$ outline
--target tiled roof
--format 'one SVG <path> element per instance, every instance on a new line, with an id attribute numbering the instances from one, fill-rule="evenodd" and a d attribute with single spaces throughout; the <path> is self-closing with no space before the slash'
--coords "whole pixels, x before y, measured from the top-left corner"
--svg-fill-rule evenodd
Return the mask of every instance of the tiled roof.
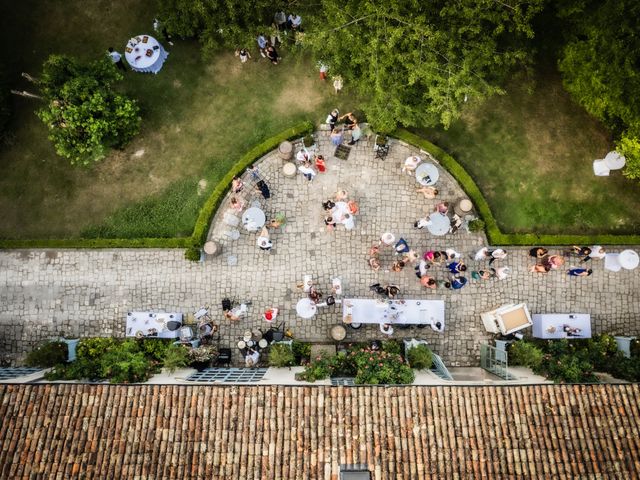
<path id="1" fill-rule="evenodd" d="M 44 478 L 176 479 L 338 479 L 340 464 L 368 464 L 374 479 L 536 478 L 555 479 L 640 478 L 640 387 L 636 385 L 603 385 L 583 386 L 549 385 L 498 387 L 309 387 L 266 386 L 242 387 L 152 385 L 134 386 L 49 384 L 41 385 L 0 385 L 0 479 Z"/>

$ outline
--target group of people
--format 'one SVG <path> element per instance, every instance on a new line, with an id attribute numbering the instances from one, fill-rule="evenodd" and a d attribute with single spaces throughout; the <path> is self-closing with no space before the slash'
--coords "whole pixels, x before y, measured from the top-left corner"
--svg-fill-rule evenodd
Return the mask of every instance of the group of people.
<path id="1" fill-rule="evenodd" d="M 326 118 L 325 123 L 329 126 L 330 134 L 330 138 L 333 145 L 338 146 L 342 144 L 344 140 L 344 133 L 346 132 L 350 133 L 351 139 L 346 143 L 349 145 L 353 145 L 361 139 L 362 135 L 362 130 L 353 112 L 349 112 L 341 116 L 339 111 L 337 108 L 332 110 Z M 338 125 L 339 121 L 343 124 Z"/>
<path id="2" fill-rule="evenodd" d="M 324 156 L 321 154 L 315 154 L 308 151 L 306 147 L 303 147 L 296 155 L 296 160 L 298 164 L 298 171 L 310 182 L 312 182 L 318 173 L 324 173 L 326 170 L 326 162 Z"/>
<path id="3" fill-rule="evenodd" d="M 283 11 L 279 11 L 274 14 L 273 21 L 269 30 L 269 36 L 262 32 L 258 33 L 256 39 L 259 52 L 262 58 L 267 58 L 272 64 L 277 65 L 281 59 L 275 47 L 283 44 L 282 36 L 291 33 L 294 38 L 303 32 L 302 23 L 302 18 L 296 13 L 291 13 L 288 15 Z M 242 63 L 246 63 L 252 56 L 247 48 L 236 49 L 235 55 L 239 58 Z"/>
<path id="4" fill-rule="evenodd" d="M 600 246 L 587 247 L 585 246 L 574 246 L 564 251 L 562 255 L 554 254 L 550 254 L 546 248 L 542 247 L 535 247 L 530 250 L 529 255 L 535 259 L 535 263 L 529 270 L 535 273 L 547 273 L 553 270 L 557 270 L 565 264 L 565 258 L 573 258 L 580 259 L 579 263 L 584 263 L 594 259 L 604 259 L 606 252 L 604 248 Z M 565 272 L 570 276 L 580 277 L 592 275 L 593 271 L 591 268 L 577 267 L 571 267 Z"/>
<path id="5" fill-rule="evenodd" d="M 338 224 L 342 224 L 346 230 L 352 230 L 355 226 L 355 217 L 359 212 L 359 204 L 354 200 L 350 200 L 348 193 L 344 190 L 339 190 L 330 198 L 322 203 L 322 207 L 325 213 L 324 223 L 328 231 L 334 231 Z"/>

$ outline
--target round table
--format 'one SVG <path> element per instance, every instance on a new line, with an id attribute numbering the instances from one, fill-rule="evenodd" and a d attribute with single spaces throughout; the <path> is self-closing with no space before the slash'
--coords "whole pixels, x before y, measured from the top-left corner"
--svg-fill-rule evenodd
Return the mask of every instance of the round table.
<path id="1" fill-rule="evenodd" d="M 291 142 L 287 141 L 283 141 L 279 146 L 278 151 L 280 158 L 284 160 L 290 160 L 293 156 L 293 145 Z"/>
<path id="2" fill-rule="evenodd" d="M 331 338 L 336 341 L 343 341 L 346 336 L 346 329 L 341 325 L 336 325 L 332 327 L 331 326 L 330 332 Z"/>
<path id="3" fill-rule="evenodd" d="M 395 235 L 389 232 L 385 232 L 381 237 L 381 240 L 385 245 L 390 246 L 394 244 L 395 242 Z"/>
<path id="4" fill-rule="evenodd" d="M 353 228 L 354 224 L 353 216 L 350 211 L 349 207 L 347 203 L 343 201 L 338 201 L 332 210 L 332 214 L 333 220 L 344 225 L 348 229 Z"/>
<path id="5" fill-rule="evenodd" d="M 616 151 L 611 151 L 605 156 L 604 161 L 605 165 L 611 170 L 615 170 L 623 168 L 625 165 L 626 161 L 625 157 L 621 155 Z"/>
<path id="6" fill-rule="evenodd" d="M 629 249 L 623 251 L 619 253 L 618 261 L 623 268 L 630 270 L 637 268 L 640 263 L 640 259 L 638 254 L 634 251 Z"/>
<path id="7" fill-rule="evenodd" d="M 204 244 L 203 248 L 206 254 L 211 255 L 218 255 L 221 253 L 221 249 L 220 244 L 214 241 L 208 241 Z"/>
<path id="8" fill-rule="evenodd" d="M 471 211 L 473 207 L 472 202 L 468 199 L 461 199 L 454 207 L 454 212 L 460 216 L 462 217 L 469 213 Z"/>
<path id="9" fill-rule="evenodd" d="M 154 37 L 147 35 L 139 35 L 129 40 L 125 48 L 125 57 L 133 71 L 157 74 L 161 69 L 168 55 L 162 46 Z"/>
<path id="10" fill-rule="evenodd" d="M 426 186 L 434 185 L 438 181 L 439 177 L 439 173 L 437 168 L 434 164 L 426 162 L 419 165 L 415 172 L 416 179 L 421 185 Z M 427 175 L 430 179 L 426 179 Z"/>
<path id="11" fill-rule="evenodd" d="M 317 308 L 316 304 L 312 300 L 308 298 L 302 298 L 297 302 L 296 307 L 296 312 L 301 318 L 308 319 L 312 318 L 316 314 Z"/>
<path id="12" fill-rule="evenodd" d="M 430 233 L 434 235 L 439 236 L 444 235 L 449 232 L 451 226 L 450 221 L 448 216 L 441 214 L 437 212 L 433 212 L 429 217 L 430 223 L 426 226 Z"/>
<path id="13" fill-rule="evenodd" d="M 292 178 L 296 176 L 297 174 L 297 169 L 295 164 L 290 162 L 288 162 L 283 165 L 283 174 L 285 177 Z"/>
<path id="14" fill-rule="evenodd" d="M 262 227 L 263 227 L 266 221 L 266 217 L 264 213 L 260 208 L 254 207 L 250 207 L 243 213 L 242 218 L 242 222 L 246 230 L 251 231 L 256 231 Z"/>

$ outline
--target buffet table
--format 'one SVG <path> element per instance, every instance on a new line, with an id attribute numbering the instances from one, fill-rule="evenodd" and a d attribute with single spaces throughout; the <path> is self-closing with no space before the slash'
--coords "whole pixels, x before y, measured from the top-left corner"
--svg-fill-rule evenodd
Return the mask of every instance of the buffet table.
<path id="1" fill-rule="evenodd" d="M 583 338 L 591 338 L 591 323 L 589 314 L 532 314 L 533 324 L 533 337 L 544 339 Z"/>
<path id="2" fill-rule="evenodd" d="M 129 40 L 125 48 L 125 57 L 133 71 L 157 74 L 161 69 L 165 60 L 168 56 L 168 54 L 155 38 L 149 35 L 139 35 Z"/>
<path id="3" fill-rule="evenodd" d="M 155 312 L 128 312 L 126 319 L 126 337 L 144 337 L 151 336 L 161 338 L 178 338 L 183 321 L 183 317 L 182 313 L 168 313 L 162 312 L 156 313 Z"/>
<path id="4" fill-rule="evenodd" d="M 415 324 L 434 325 L 440 322 L 440 329 L 444 329 L 444 300 L 399 300 L 355 299 L 344 299 L 343 304 L 343 322 L 348 324 L 353 323 L 357 324 L 364 323 Z"/>

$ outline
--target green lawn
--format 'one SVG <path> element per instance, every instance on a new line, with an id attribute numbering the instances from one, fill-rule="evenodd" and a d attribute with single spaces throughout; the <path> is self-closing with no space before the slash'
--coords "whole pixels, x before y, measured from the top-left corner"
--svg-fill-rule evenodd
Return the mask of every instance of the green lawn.
<path id="1" fill-rule="evenodd" d="M 507 87 L 507 95 L 493 98 L 479 106 L 470 106 L 461 120 L 452 125 L 448 132 L 441 129 L 428 129 L 417 132 L 450 153 L 464 166 L 483 192 L 502 231 L 506 233 L 528 232 L 546 234 L 640 233 L 640 185 L 623 177 L 619 170 L 608 177 L 594 177 L 591 161 L 604 156 L 613 146 L 605 129 L 573 102 L 562 88 L 559 76 L 552 71 L 537 75 L 534 90 L 529 94 L 527 82 L 514 79 Z"/>
<path id="2" fill-rule="evenodd" d="M 33 112 L 39 101 L 16 98 L 12 142 L 0 150 L 0 237 L 11 238 L 71 237 L 79 235 L 121 237 L 186 235 L 191 232 L 199 207 L 210 190 L 235 161 L 254 145 L 301 120 L 323 121 L 327 111 L 336 106 L 342 109 L 351 108 L 348 96 L 337 100 L 330 85 L 320 81 L 312 64 L 282 50 L 283 62 L 275 67 L 255 53 L 253 60 L 243 66 L 230 52 L 223 52 L 212 59 L 202 59 L 197 42 L 177 40 L 161 73 L 156 75 L 127 72 L 120 88 L 139 100 L 143 117 L 142 132 L 125 150 L 115 152 L 96 166 L 88 169 L 73 167 L 56 155 L 46 137 L 46 130 Z M 60 2 L 16 2 L 8 12 L 2 12 L 2 44 L 19 46 L 5 53 L 13 70 L 39 74 L 41 63 L 51 53 L 66 53 L 94 59 L 112 45 L 122 53 L 125 41 L 135 34 L 152 33 L 153 14 L 144 2 L 73 1 Z M 208 188 L 199 194 L 197 184 L 200 179 L 206 179 Z M 19 89 L 29 89 L 29 83 L 19 83 Z"/>
<path id="3" fill-rule="evenodd" d="M 282 49 L 283 63 L 274 67 L 259 57 L 252 44 L 253 60 L 244 66 L 229 52 L 222 52 L 212 59 L 202 59 L 197 42 L 177 40 L 163 69 L 158 76 L 128 72 L 119 88 L 138 99 L 143 113 L 142 132 L 130 145 L 90 169 L 71 167 L 66 160 L 56 156 L 34 111 L 39 101 L 15 97 L 10 141 L 0 147 L 0 238 L 53 238 L 87 236 L 124 237 L 188 235 L 191 231 L 198 209 L 213 186 L 237 159 L 255 144 L 304 119 L 322 121 L 330 108 L 352 109 L 353 98 L 335 98 L 330 85 L 320 82 L 313 64 Z M 571 233 L 639 233 L 640 188 L 616 172 L 611 177 L 595 178 L 590 163 L 611 149 L 605 130 L 571 102 L 554 73 L 539 76 L 534 94 L 528 94 L 526 84 L 513 80 L 506 96 L 494 98 L 477 107 L 470 106 L 463 119 L 445 132 L 433 129 L 421 132 L 455 156 L 468 170 L 484 192 L 502 229 L 506 232 Z M 127 39 L 136 34 L 152 33 L 153 12 L 145 2 L 80 1 L 48 2 L 29 0 L 18 2 L 0 2 L 0 39 L 5 47 L 1 54 L 7 71 L 18 79 L 22 70 L 37 76 L 44 59 L 51 53 L 66 53 L 89 59 L 103 55 L 109 45 L 122 51 Z M 34 90 L 25 80 L 18 80 L 14 87 Z M 200 179 L 208 181 L 206 191 L 197 192 Z"/>

